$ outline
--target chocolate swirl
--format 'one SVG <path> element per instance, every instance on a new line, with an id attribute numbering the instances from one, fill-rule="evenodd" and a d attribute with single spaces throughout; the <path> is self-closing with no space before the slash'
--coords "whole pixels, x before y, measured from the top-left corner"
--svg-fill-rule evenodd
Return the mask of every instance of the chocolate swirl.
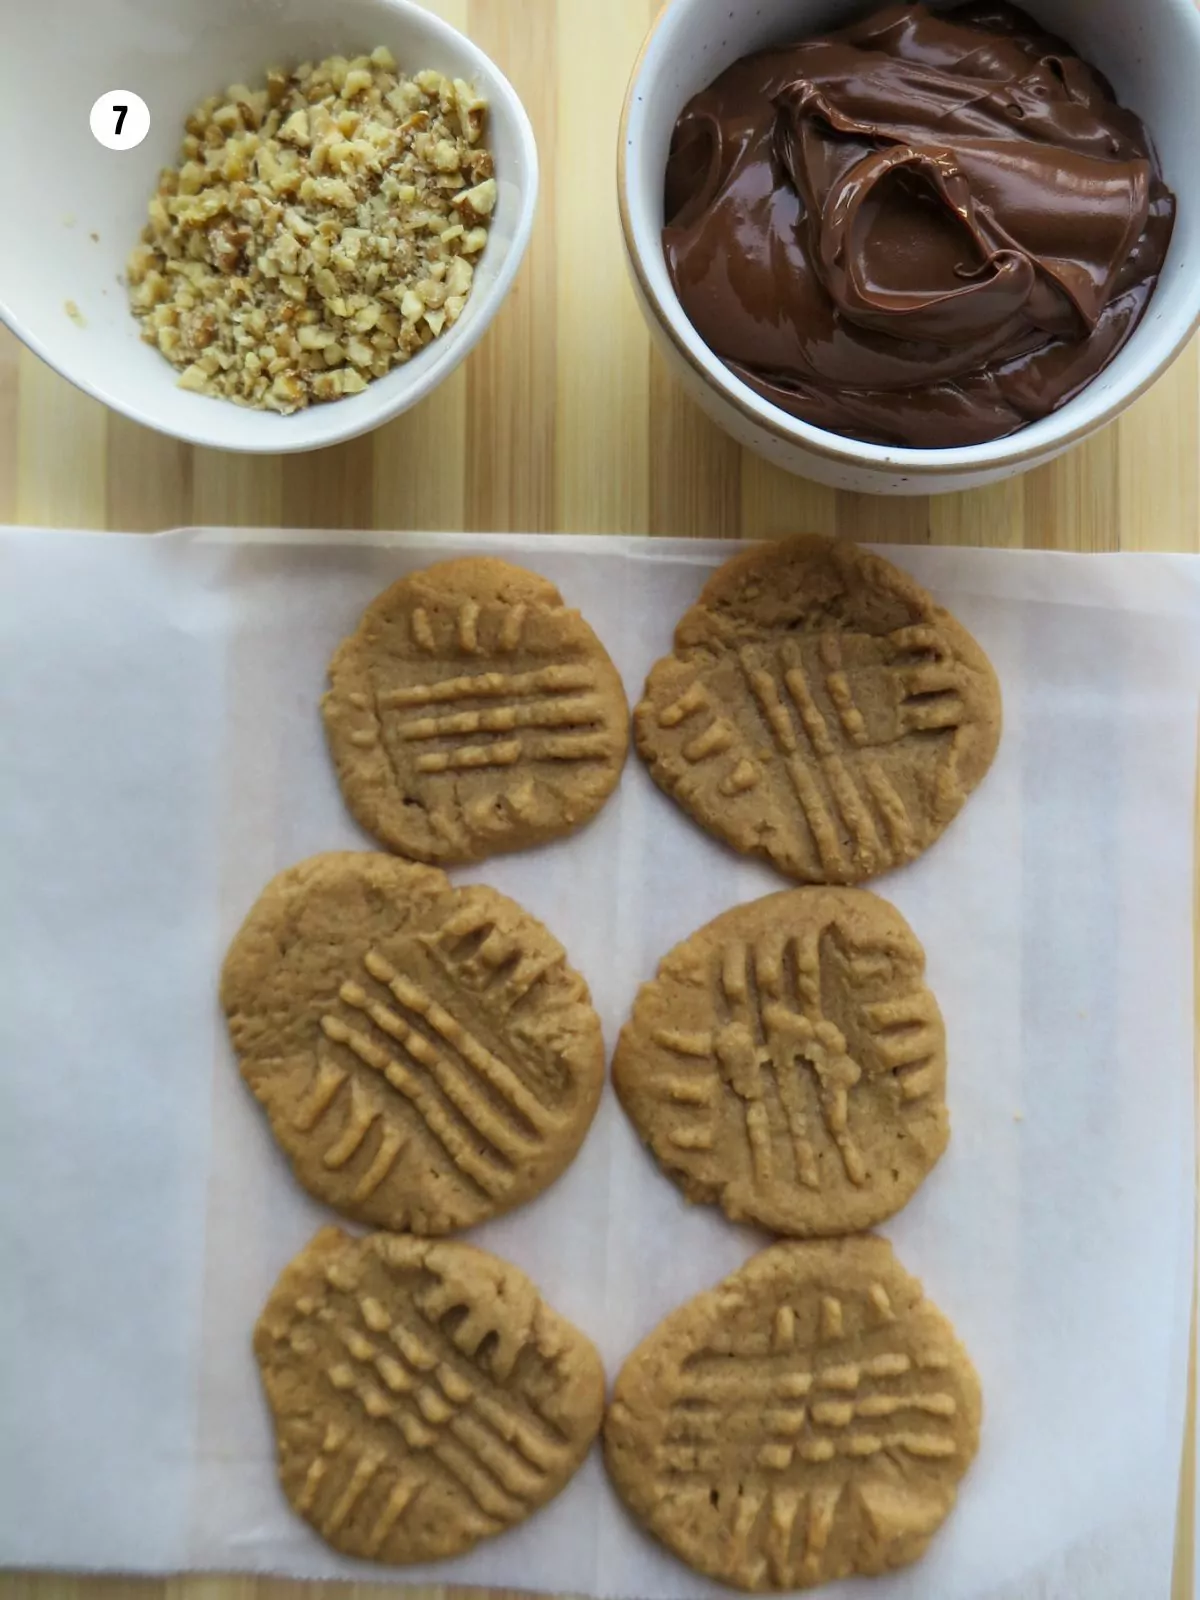
<path id="1" fill-rule="evenodd" d="M 894 5 L 830 37 L 743 57 L 688 103 L 677 122 L 666 176 L 664 250 L 676 292 L 701 337 L 755 392 L 799 418 L 832 431 L 882 444 L 933 448 L 976 444 L 1005 436 L 1064 405 L 1108 365 L 1136 328 L 1158 281 L 1176 211 L 1140 119 L 1117 103 L 1107 80 L 1013 5 L 975 2 L 937 15 L 922 4 Z"/>

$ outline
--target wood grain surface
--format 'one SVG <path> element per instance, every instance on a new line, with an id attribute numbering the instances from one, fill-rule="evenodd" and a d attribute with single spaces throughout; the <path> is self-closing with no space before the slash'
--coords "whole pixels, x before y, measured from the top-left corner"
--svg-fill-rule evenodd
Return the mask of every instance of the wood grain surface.
<path id="1" fill-rule="evenodd" d="M 832 491 L 788 476 L 731 443 L 686 400 L 654 354 L 625 279 L 615 197 L 615 134 L 626 77 L 658 2 L 650 0 L 431 0 L 431 8 L 471 35 L 510 76 L 534 120 L 542 164 L 542 198 L 530 252 L 514 291 L 478 350 L 428 402 L 366 438 L 306 456 L 246 457 L 189 448 L 136 426 L 75 391 L 0 328 L 0 522 L 149 532 L 185 524 L 592 532 L 754 538 L 810 529 L 862 539 L 1089 551 L 1200 550 L 1200 360 L 1196 344 L 1123 419 L 1055 465 L 987 490 L 928 499 L 893 500 Z M 485 1591 L 199 1577 L 163 1580 L 0 1574 L 0 1600 L 375 1600 L 390 1593 L 420 1600 L 464 1600 Z M 1193 1600 L 1194 1374 L 1182 1473 L 1173 1600 Z"/>

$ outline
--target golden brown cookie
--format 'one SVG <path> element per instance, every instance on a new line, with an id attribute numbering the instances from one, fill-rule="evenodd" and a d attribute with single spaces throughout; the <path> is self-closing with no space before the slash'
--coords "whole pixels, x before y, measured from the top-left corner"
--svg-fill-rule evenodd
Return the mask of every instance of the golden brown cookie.
<path id="1" fill-rule="evenodd" d="M 282 873 L 267 886 L 231 945 L 223 970 L 220 994 L 241 1068 L 304 1188 L 346 1215 L 400 1231 L 434 1235 L 475 1223 L 535 1196 L 565 1169 L 585 1137 L 602 1088 L 605 1050 L 586 983 L 567 963 L 564 949 L 541 924 L 510 899 L 485 886 L 452 887 L 442 872 L 377 853 L 333 853 L 312 858 Z"/>
<path id="2" fill-rule="evenodd" d="M 674 653 L 653 666 L 634 719 L 637 746 L 655 781 L 703 826 L 740 851 L 765 856 L 785 873 L 805 882 L 856 883 L 914 858 L 937 839 L 988 770 L 1002 731 L 999 687 L 987 657 L 964 628 L 913 580 L 880 558 L 847 543 L 811 535 L 755 547 L 720 567 L 676 628 Z"/>
<path id="3" fill-rule="evenodd" d="M 567 609 L 555 585 L 533 573 L 491 557 L 442 562 L 399 580 L 369 605 L 356 631 L 336 650 L 322 707 L 327 736 L 345 801 L 362 826 L 389 848 L 417 859 L 445 864 L 476 861 L 497 852 L 516 850 L 568 833 L 592 818 L 617 784 L 629 744 L 629 712 L 621 680 L 603 645 L 577 611 Z"/>
<path id="4" fill-rule="evenodd" d="M 857 1573 L 875 1575 L 915 1561 L 954 1505 L 958 1484 L 977 1451 L 981 1414 L 980 1388 L 975 1370 L 945 1317 L 922 1296 L 921 1284 L 904 1272 L 884 1239 L 867 1236 L 824 1243 L 783 1243 L 763 1251 L 721 1284 L 671 1313 L 630 1356 L 618 1376 L 604 1429 L 606 1467 L 618 1492 L 641 1523 L 691 1568 L 738 1587 L 752 1590 L 805 1588 Z"/>
<path id="5" fill-rule="evenodd" d="M 400 1565 L 455 1555 L 521 1521 L 559 1493 L 579 1467 L 599 1429 L 604 1400 L 604 1372 L 592 1342 L 542 1300 L 535 1285 L 512 1265 L 472 1246 L 383 1234 L 359 1238 L 325 1227 L 284 1270 L 255 1328 L 254 1346 L 276 1429 L 279 1477 L 290 1504 L 329 1544 L 350 1555 Z"/>
<path id="6" fill-rule="evenodd" d="M 719 1202 L 729 1217 L 792 1235 L 828 1235 L 859 1231 L 891 1215 L 909 1200 L 946 1147 L 949 1129 L 945 1094 L 946 1061 L 944 1027 L 936 1000 L 923 982 L 924 952 L 902 916 L 887 902 L 864 890 L 804 888 L 785 891 L 740 906 L 718 917 L 672 950 L 639 992 L 612 1064 L 615 1087 L 636 1128 L 667 1172 L 692 1200 Z"/>

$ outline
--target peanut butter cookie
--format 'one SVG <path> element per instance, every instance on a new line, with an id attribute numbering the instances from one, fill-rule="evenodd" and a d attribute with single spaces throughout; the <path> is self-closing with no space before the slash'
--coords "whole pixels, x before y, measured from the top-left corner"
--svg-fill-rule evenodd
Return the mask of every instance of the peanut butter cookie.
<path id="1" fill-rule="evenodd" d="M 268 1113 L 274 1133 L 304 1188 L 348 1216 L 392 1229 L 432 1235 L 471 1225 L 534 1196 L 562 1172 L 578 1150 L 594 1114 L 604 1075 L 604 1041 L 585 981 L 568 966 L 563 948 L 541 924 L 508 898 L 484 886 L 452 887 L 441 871 L 370 852 L 314 856 L 271 881 L 234 939 L 223 969 L 221 996 L 243 1076 Z"/>
<path id="2" fill-rule="evenodd" d="M 535 1286 L 516 1268 L 484 1251 L 462 1244 L 380 1234 L 357 1239 L 327 1227 L 285 1269 L 256 1325 L 254 1346 L 276 1429 L 280 1481 L 291 1505 L 327 1542 L 348 1555 L 397 1564 L 450 1557 L 528 1517 L 563 1488 L 581 1463 L 598 1431 L 604 1402 L 604 1372 L 590 1340 L 543 1302 Z"/>
<path id="3" fill-rule="evenodd" d="M 476 861 L 495 853 L 520 849 L 575 830 L 597 812 L 618 782 L 629 744 L 629 709 L 618 672 L 590 627 L 546 579 L 500 560 L 483 557 L 442 562 L 398 581 L 369 605 L 356 632 L 341 644 L 330 666 L 330 687 L 322 703 L 326 732 L 345 801 L 362 826 L 389 848 L 419 860 L 448 864 Z"/>
<path id="4" fill-rule="evenodd" d="M 954 1505 L 958 1484 L 977 1451 L 981 1414 L 979 1379 L 950 1325 L 897 1262 L 887 1241 L 869 1236 L 823 1243 L 784 1243 L 763 1251 L 721 1284 L 674 1311 L 628 1358 L 617 1379 L 604 1430 L 606 1465 L 612 1481 L 633 1515 L 680 1559 L 699 1572 L 748 1590 L 806 1588 L 850 1575 L 883 1573 L 916 1560 Z"/>
<path id="5" fill-rule="evenodd" d="M 998 684 L 986 656 L 964 628 L 911 579 L 883 560 L 847 543 L 811 535 L 753 548 L 718 569 L 676 629 L 674 654 L 655 663 L 635 715 L 636 744 L 655 781 L 702 825 L 740 851 L 764 856 L 783 872 L 804 882 L 856 883 L 915 858 L 938 838 L 988 770 L 1000 739 L 1001 705 Z"/>
<path id="6" fill-rule="evenodd" d="M 632 1121 L 666 1171 L 692 1200 L 719 1202 L 729 1217 L 792 1235 L 829 1235 L 863 1230 L 893 1213 L 909 1200 L 947 1145 L 945 1028 L 935 999 L 923 982 L 924 952 L 897 909 L 866 890 L 803 888 L 781 892 L 734 908 L 698 931 L 665 956 L 654 979 L 641 987 L 612 1064 L 615 1088 Z"/>

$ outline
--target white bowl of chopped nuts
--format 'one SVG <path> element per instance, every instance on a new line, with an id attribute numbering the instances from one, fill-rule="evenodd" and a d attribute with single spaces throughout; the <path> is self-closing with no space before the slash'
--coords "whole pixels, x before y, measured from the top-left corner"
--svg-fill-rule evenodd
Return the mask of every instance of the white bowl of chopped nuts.
<path id="1" fill-rule="evenodd" d="M 469 38 L 407 0 L 39 0 L 7 15 L 0 69 L 0 130 L 11 153 L 35 140 L 39 159 L 6 161 L 0 182 L 11 245 L 0 254 L 0 316 L 27 345 L 76 385 L 134 420 L 194 444 L 242 451 L 286 452 L 318 448 L 365 432 L 424 399 L 477 344 L 512 285 L 531 234 L 539 181 L 536 145 L 528 117 L 507 78 Z M 133 150 L 107 149 L 93 137 L 88 116 L 96 100 L 116 88 L 134 92 L 150 107 L 149 133 Z M 56 115 L 48 115 L 37 61 L 54 61 Z"/>

